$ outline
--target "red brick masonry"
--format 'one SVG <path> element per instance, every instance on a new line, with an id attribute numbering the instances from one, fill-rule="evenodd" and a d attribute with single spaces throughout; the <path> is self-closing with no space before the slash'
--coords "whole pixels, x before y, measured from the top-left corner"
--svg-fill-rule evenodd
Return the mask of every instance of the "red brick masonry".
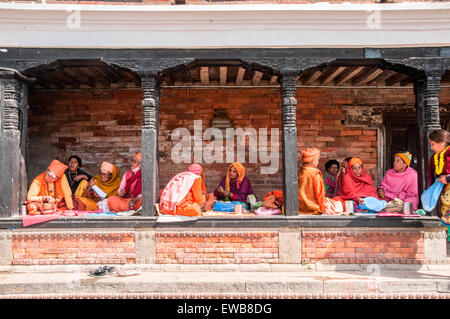
<path id="1" fill-rule="evenodd" d="M 89 232 L 68 233 L 62 232 L 43 232 L 30 234 L 25 233 L 21 234 L 13 234 L 12 241 L 13 259 L 12 264 L 19 265 L 26 265 L 37 264 L 41 265 L 60 264 L 122 264 L 135 262 L 135 232 L 113 232 L 109 233 Z"/>
<path id="2" fill-rule="evenodd" d="M 424 236 L 419 232 L 409 232 L 405 231 L 391 232 L 372 231 L 356 232 L 342 231 L 344 232 L 303 231 L 302 236 L 302 261 L 306 263 L 314 263 L 318 262 L 327 263 L 350 263 L 365 264 L 380 263 L 384 264 L 391 263 L 424 263 Z"/>
<path id="3" fill-rule="evenodd" d="M 202 230 L 150 231 L 152 245 L 141 245 L 135 231 L 117 232 L 74 232 L 55 232 L 49 231 L 16 233 L 12 233 L 12 265 L 86 264 L 115 264 L 136 263 L 137 256 L 150 254 L 156 264 L 254 264 L 258 263 L 273 264 L 280 263 L 280 252 L 288 250 L 290 255 L 301 256 L 301 263 L 360 264 L 382 263 L 412 264 L 434 263 L 425 259 L 425 236 L 434 236 L 434 232 L 429 234 L 423 229 L 402 231 L 392 230 L 338 230 L 328 231 L 298 230 L 301 234 L 301 245 L 298 241 L 300 236 L 280 239 L 280 230 L 250 230 L 246 231 L 222 230 L 206 231 Z M 447 237 L 441 236 L 443 241 Z"/>
<path id="4" fill-rule="evenodd" d="M 222 232 L 156 232 L 156 263 L 173 264 L 171 263 L 186 264 L 240 264 L 263 263 L 278 263 L 278 231 L 261 231 L 255 232 L 250 231 L 240 232 L 236 231 Z"/>

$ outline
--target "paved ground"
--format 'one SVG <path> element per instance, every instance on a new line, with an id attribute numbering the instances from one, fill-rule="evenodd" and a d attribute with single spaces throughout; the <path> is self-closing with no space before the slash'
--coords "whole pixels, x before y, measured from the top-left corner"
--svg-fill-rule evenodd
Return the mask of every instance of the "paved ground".
<path id="1" fill-rule="evenodd" d="M 199 298 L 419 298 L 450 298 L 450 244 L 447 248 L 448 256 L 447 263 L 443 265 L 385 264 L 361 265 L 354 264 L 330 265 L 319 264 L 303 265 L 254 264 L 240 265 L 163 265 L 159 264 L 137 265 L 118 265 L 119 274 L 126 274 L 129 276 L 112 275 L 105 278 L 95 278 L 88 276 L 88 271 L 100 265 L 9 266 L 0 266 L 0 299 L 49 298 L 174 298 L 188 299 Z"/>
<path id="2" fill-rule="evenodd" d="M 0 298 L 217 298 L 450 298 L 450 265 L 337 265 L 309 266 L 279 265 L 267 272 L 267 268 L 256 265 L 242 265 L 238 268 L 225 267 L 219 272 L 210 267 L 191 265 L 184 265 L 180 267 L 173 265 L 159 265 L 159 269 L 153 265 L 126 265 L 118 267 L 120 271 L 137 274 L 124 277 L 113 275 L 106 278 L 92 278 L 86 273 L 89 267 L 63 266 L 19 266 L 0 269 Z"/>

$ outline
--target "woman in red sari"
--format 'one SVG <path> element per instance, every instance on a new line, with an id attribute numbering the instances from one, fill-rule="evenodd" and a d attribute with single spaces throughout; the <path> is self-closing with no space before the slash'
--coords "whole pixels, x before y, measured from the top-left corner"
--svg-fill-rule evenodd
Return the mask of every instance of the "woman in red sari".
<path id="1" fill-rule="evenodd" d="M 108 197 L 107 202 L 108 207 L 111 212 L 117 212 L 131 210 L 136 210 L 140 208 L 142 204 L 141 192 L 142 192 L 141 164 L 142 157 L 141 153 L 137 153 L 131 161 L 131 166 L 129 170 L 128 169 L 122 178 L 120 186 L 118 190 L 118 195 Z"/>
<path id="2" fill-rule="evenodd" d="M 378 198 L 377 191 L 373 183 L 371 176 L 365 172 L 362 161 L 358 157 L 354 157 L 347 163 L 347 167 L 345 171 L 338 180 L 338 196 L 333 199 L 344 200 L 352 200 L 359 204 L 361 199 L 365 197 L 373 197 Z"/>

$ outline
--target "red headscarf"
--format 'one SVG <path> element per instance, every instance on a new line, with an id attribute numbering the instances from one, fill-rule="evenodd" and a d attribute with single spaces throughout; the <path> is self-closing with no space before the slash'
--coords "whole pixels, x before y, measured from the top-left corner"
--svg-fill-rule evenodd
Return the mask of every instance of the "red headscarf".
<path id="1" fill-rule="evenodd" d="M 339 180 L 338 189 L 338 196 L 345 200 L 350 199 L 354 199 L 360 197 L 373 197 L 378 198 L 377 192 L 370 175 L 366 173 L 363 165 L 361 176 L 357 177 L 353 172 L 351 166 L 357 163 L 362 164 L 362 161 L 357 158 L 353 158 L 351 162 L 350 160 L 347 165 L 346 172 Z"/>

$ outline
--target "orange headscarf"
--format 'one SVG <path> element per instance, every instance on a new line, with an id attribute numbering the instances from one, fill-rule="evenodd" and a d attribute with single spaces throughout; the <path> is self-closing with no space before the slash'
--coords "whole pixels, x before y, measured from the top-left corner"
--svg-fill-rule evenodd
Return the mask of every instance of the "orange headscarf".
<path id="1" fill-rule="evenodd" d="M 356 164 L 358 164 L 363 165 L 363 164 L 362 160 L 356 157 L 353 157 L 349 162 L 350 167 Z"/>
<path id="2" fill-rule="evenodd" d="M 238 175 L 237 180 L 237 187 L 239 190 L 240 185 L 242 182 L 245 176 L 245 168 L 242 164 L 238 162 L 234 162 L 228 167 L 226 176 L 225 185 L 225 190 L 230 191 L 230 180 L 229 171 L 231 167 L 234 167 L 237 171 Z"/>
<path id="3" fill-rule="evenodd" d="M 56 178 L 61 178 L 64 173 L 68 167 L 68 166 L 57 160 L 53 160 L 50 164 L 47 169 L 48 170 L 55 174 L 58 177 Z"/>
<path id="4" fill-rule="evenodd" d="M 135 156 L 141 163 L 142 159 L 142 153 L 140 152 L 136 154 Z"/>
<path id="5" fill-rule="evenodd" d="M 301 158 L 304 163 L 309 163 L 315 160 L 316 159 L 320 158 L 320 152 L 318 149 L 314 148 L 307 148 L 306 150 L 301 152 Z"/>

